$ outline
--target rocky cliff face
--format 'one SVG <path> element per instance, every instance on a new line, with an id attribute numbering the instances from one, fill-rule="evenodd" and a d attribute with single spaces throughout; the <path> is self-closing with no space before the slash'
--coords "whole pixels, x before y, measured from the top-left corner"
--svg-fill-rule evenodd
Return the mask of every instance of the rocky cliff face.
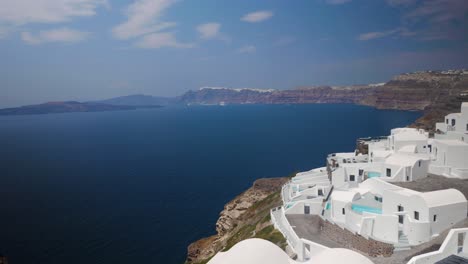
<path id="1" fill-rule="evenodd" d="M 210 258 L 216 253 L 221 250 L 229 248 L 237 242 L 244 239 L 255 236 L 262 233 L 267 236 L 274 235 L 274 229 L 268 230 L 266 228 L 269 224 L 269 213 L 271 208 L 280 205 L 281 201 L 279 193 L 281 186 L 286 183 L 287 178 L 269 178 L 267 179 L 260 179 L 254 182 L 253 186 L 226 204 L 216 224 L 216 228 L 217 234 L 213 236 L 199 240 L 191 244 L 188 248 L 187 263 L 202 263 Z"/>
<path id="2" fill-rule="evenodd" d="M 190 91 L 178 98 L 179 102 L 186 104 L 218 104 L 222 103 L 231 104 L 284 104 L 307 103 L 350 103 L 375 107 L 379 109 L 391 109 L 425 111 L 425 115 L 414 125 L 431 130 L 434 122 L 440 120 L 448 113 L 458 111 L 462 101 L 468 100 L 467 96 L 460 96 L 463 92 L 468 90 L 468 71 L 456 70 L 454 71 L 429 71 L 404 74 L 396 76 L 385 84 L 335 87 L 326 86 L 314 87 L 305 87 L 289 90 L 268 90 L 219 88 L 213 89 L 207 88 L 196 91 Z"/>

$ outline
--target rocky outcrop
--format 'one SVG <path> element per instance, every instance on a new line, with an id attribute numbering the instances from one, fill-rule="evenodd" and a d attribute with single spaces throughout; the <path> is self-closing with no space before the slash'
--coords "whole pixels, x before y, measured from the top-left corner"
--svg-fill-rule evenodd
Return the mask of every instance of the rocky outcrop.
<path id="1" fill-rule="evenodd" d="M 459 70 L 453 71 L 429 71 L 401 74 L 384 84 L 334 87 L 327 86 L 311 87 L 305 87 L 289 90 L 266 90 L 250 89 L 206 88 L 196 91 L 190 91 L 178 98 L 178 102 L 186 104 L 278 104 L 323 103 L 349 103 L 370 106 L 380 109 L 410 110 L 419 111 L 424 111 L 424 115 L 413 125 L 433 131 L 435 122 L 443 119 L 443 115 L 460 110 L 460 102 L 468 100 L 468 71 Z"/>
<path id="2" fill-rule="evenodd" d="M 188 246 L 187 263 L 202 263 L 210 258 L 217 252 L 228 248 L 237 242 L 248 237 L 253 237 L 270 225 L 269 220 L 269 215 L 270 209 L 281 204 L 281 199 L 279 193 L 281 186 L 286 183 L 287 178 L 269 178 L 265 179 L 259 179 L 254 182 L 253 186 L 226 204 L 216 224 L 217 235 L 201 239 Z"/>

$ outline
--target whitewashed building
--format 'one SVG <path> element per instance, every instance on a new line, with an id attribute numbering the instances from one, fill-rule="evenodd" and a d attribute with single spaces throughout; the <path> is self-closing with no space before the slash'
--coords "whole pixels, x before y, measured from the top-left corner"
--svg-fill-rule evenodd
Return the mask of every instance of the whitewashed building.
<path id="1" fill-rule="evenodd" d="M 461 103 L 462 104 L 460 113 L 453 113 L 446 116 L 444 122 L 435 124 L 437 132 L 434 137 L 431 143 L 431 163 L 429 167 L 429 171 L 430 173 L 442 175 L 448 177 L 453 177 L 465 179 L 468 179 L 468 102 Z"/>

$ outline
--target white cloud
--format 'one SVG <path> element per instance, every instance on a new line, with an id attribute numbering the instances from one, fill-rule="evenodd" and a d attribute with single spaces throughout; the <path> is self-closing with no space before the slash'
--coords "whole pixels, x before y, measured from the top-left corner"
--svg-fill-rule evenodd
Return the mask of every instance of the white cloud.
<path id="1" fill-rule="evenodd" d="M 22 32 L 21 35 L 22 40 L 29 44 L 33 45 L 51 42 L 57 42 L 74 43 L 82 41 L 88 38 L 90 34 L 89 32 L 84 32 L 71 29 L 67 28 L 59 28 L 45 31 L 41 31 L 37 34 L 33 34 L 29 32 Z"/>
<path id="2" fill-rule="evenodd" d="M 163 32 L 161 33 L 154 33 L 148 34 L 139 39 L 135 44 L 136 47 L 140 48 L 153 49 L 166 47 L 179 48 L 190 48 L 194 47 L 194 43 L 182 43 L 178 42 L 176 38 L 172 32 Z"/>
<path id="3" fill-rule="evenodd" d="M 176 26 L 176 23 L 172 22 L 164 22 L 160 21 L 162 14 L 171 6 L 177 2 L 176 0 L 137 0 L 126 8 L 124 12 L 127 17 L 127 21 L 113 28 L 112 32 L 115 37 L 119 39 L 128 39 L 133 38 L 147 34 L 161 31 L 162 30 Z"/>
<path id="4" fill-rule="evenodd" d="M 393 30 L 370 32 L 361 34 L 358 36 L 358 40 L 364 41 L 376 39 L 385 37 L 400 33 L 406 32 L 407 31 L 403 31 L 401 28 L 396 28 L 398 29 L 391 29 Z"/>
<path id="5" fill-rule="evenodd" d="M 335 5 L 343 4 L 352 1 L 350 0 L 326 0 L 326 3 L 330 4 Z"/>
<path id="6" fill-rule="evenodd" d="M 204 23 L 206 24 L 202 24 L 196 27 L 196 29 L 200 35 L 201 38 L 204 39 L 212 39 L 218 37 L 220 33 L 221 24 L 217 23 Z"/>
<path id="7" fill-rule="evenodd" d="M 248 45 L 244 46 L 238 49 L 237 52 L 242 54 L 247 53 L 255 53 L 256 51 L 256 47 L 252 45 Z"/>
<path id="8" fill-rule="evenodd" d="M 240 19 L 245 22 L 254 23 L 261 22 L 269 19 L 274 15 L 272 11 L 265 10 L 263 11 L 258 11 L 246 14 Z"/>
<path id="9" fill-rule="evenodd" d="M 0 22 L 12 26 L 16 26 L 31 23 L 58 23 L 68 21 L 75 17 L 95 16 L 96 10 L 99 6 L 108 6 L 107 0 L 27 0 L 0 0 Z"/>

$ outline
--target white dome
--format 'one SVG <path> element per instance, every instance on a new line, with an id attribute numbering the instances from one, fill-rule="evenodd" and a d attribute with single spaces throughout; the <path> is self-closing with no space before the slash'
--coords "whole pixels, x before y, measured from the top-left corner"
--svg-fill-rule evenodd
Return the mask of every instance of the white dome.
<path id="1" fill-rule="evenodd" d="M 226 252 L 220 252 L 207 263 L 212 264 L 259 264 L 263 263 L 274 264 L 285 264 L 296 263 L 280 248 L 271 242 L 261 239 L 254 238 L 245 240 L 238 243 Z"/>

